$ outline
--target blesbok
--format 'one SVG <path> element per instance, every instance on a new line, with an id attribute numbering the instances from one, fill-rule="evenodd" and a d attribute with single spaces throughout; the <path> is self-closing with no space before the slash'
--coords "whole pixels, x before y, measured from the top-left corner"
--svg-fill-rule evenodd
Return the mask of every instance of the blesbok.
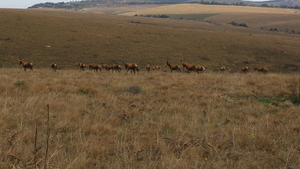
<path id="1" fill-rule="evenodd" d="M 221 67 L 220 70 L 220 71 L 224 71 L 228 68 L 224 66 L 225 67 Z"/>
<path id="2" fill-rule="evenodd" d="M 53 62 L 52 63 L 50 66 L 53 70 L 54 71 L 56 72 L 57 68 L 57 64 Z"/>
<path id="3" fill-rule="evenodd" d="M 175 70 L 179 72 L 181 72 L 180 67 L 179 65 L 170 64 L 167 60 L 166 67 L 167 65 L 170 69 L 172 74 L 173 69 L 174 70 Z"/>
<path id="4" fill-rule="evenodd" d="M 86 65 L 80 62 L 78 62 L 78 68 L 83 71 L 84 71 L 85 66 Z"/>
<path id="5" fill-rule="evenodd" d="M 31 72 L 33 69 L 33 63 L 29 62 L 25 62 L 21 60 L 19 60 L 19 65 L 22 65 L 24 69 L 25 72 L 27 70 L 25 69 L 30 69 Z"/>
<path id="6" fill-rule="evenodd" d="M 156 66 L 153 66 L 152 70 L 160 70 L 160 66 L 154 65 Z"/>
<path id="7" fill-rule="evenodd" d="M 205 67 L 198 65 L 197 64 L 196 69 L 197 73 L 202 72 L 206 71 L 205 70 Z"/>
<path id="8" fill-rule="evenodd" d="M 246 66 L 242 68 L 241 71 L 242 72 L 247 73 L 249 71 L 249 67 Z"/>
<path id="9" fill-rule="evenodd" d="M 127 71 L 127 73 L 130 69 L 131 73 L 134 72 L 134 75 L 138 70 L 138 65 L 135 63 L 126 63 L 123 61 L 125 68 Z"/>
<path id="10" fill-rule="evenodd" d="M 270 70 L 266 67 L 263 67 L 263 72 L 266 73 Z"/>
<path id="11" fill-rule="evenodd" d="M 146 69 L 148 73 L 150 73 L 150 69 L 151 69 L 149 62 L 146 66 Z"/>
<path id="12" fill-rule="evenodd" d="M 269 71 L 267 67 L 261 67 L 259 68 L 254 68 L 254 70 L 259 72 L 266 73 Z"/>
<path id="13" fill-rule="evenodd" d="M 92 70 L 95 70 L 93 71 L 98 73 L 98 70 L 102 71 L 101 66 L 98 64 L 89 64 L 89 68 Z"/>
<path id="14" fill-rule="evenodd" d="M 108 71 L 108 67 L 110 67 L 106 64 L 102 64 L 102 68 L 104 71 L 104 69 Z"/>
<path id="15" fill-rule="evenodd" d="M 114 64 L 112 65 L 107 67 L 108 72 L 110 70 L 112 70 L 112 72 L 115 71 L 117 72 L 118 70 L 119 74 L 121 69 L 122 69 L 120 65 L 116 64 Z"/>
<path id="16" fill-rule="evenodd" d="M 183 66 L 183 69 L 186 69 L 189 74 L 192 70 L 193 71 L 198 72 L 197 69 L 196 65 L 192 64 L 185 63 L 181 61 Z"/>

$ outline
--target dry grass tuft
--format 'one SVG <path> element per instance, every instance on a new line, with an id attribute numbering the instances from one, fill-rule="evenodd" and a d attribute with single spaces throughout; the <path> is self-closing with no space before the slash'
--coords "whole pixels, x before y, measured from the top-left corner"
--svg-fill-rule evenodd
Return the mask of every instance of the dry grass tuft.
<path id="1" fill-rule="evenodd" d="M 6 80 L 1 84 L 0 97 L 0 143 L 2 147 L 0 151 L 0 168 L 31 168 L 35 162 L 40 166 L 46 165 L 47 168 L 199 168 L 274 168 L 300 165 L 299 156 L 299 107 L 291 103 L 299 89 L 299 75 L 224 73 L 187 74 L 183 73 L 140 73 L 134 76 L 128 75 L 124 72 L 120 73 L 103 72 L 98 74 L 80 72 L 76 70 L 60 70 L 59 74 L 54 74 L 49 70 L 36 70 L 30 73 L 17 69 L 2 69 L 0 77 Z M 118 92 L 126 89 L 131 92 L 131 88 L 144 90 L 138 94 L 129 94 L 125 92 Z M 50 107 L 49 123 L 47 126 L 47 103 Z M 19 81 L 26 81 L 26 85 L 14 85 Z M 49 140 L 45 137 L 50 126 Z M 44 155 L 48 146 L 47 160 Z M 36 126 L 38 130 L 36 135 Z M 27 75 L 26 79 L 22 78 Z"/>

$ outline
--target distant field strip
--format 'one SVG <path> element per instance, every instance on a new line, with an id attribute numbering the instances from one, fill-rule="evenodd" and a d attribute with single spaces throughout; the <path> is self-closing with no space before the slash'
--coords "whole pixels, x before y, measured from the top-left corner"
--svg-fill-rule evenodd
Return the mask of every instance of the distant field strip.
<path id="1" fill-rule="evenodd" d="M 166 16 L 168 16 L 172 19 L 180 19 L 195 20 L 204 20 L 206 18 L 217 15 L 218 14 L 169 14 Z"/>
<path id="2" fill-rule="evenodd" d="M 162 14 L 160 13 L 169 14 L 174 14 L 174 10 L 177 14 L 206 14 L 211 13 L 209 14 L 220 13 L 267 13 L 286 14 L 297 13 L 298 10 L 287 10 L 279 8 L 269 8 L 257 7 L 247 6 L 243 7 L 239 6 L 234 6 L 216 5 L 212 5 L 192 4 L 176 4 L 172 5 L 168 5 L 162 6 L 157 7 L 145 8 L 138 10 L 133 10 L 130 12 L 125 12 L 120 15 L 127 15 L 132 16 L 136 14 L 138 15 L 153 14 Z"/>
<path id="3" fill-rule="evenodd" d="M 206 18 L 211 17 L 216 15 L 218 14 L 152 14 L 154 15 L 151 14 L 147 15 L 139 15 L 142 16 L 146 17 L 163 18 L 178 19 L 195 20 L 204 20 Z"/>

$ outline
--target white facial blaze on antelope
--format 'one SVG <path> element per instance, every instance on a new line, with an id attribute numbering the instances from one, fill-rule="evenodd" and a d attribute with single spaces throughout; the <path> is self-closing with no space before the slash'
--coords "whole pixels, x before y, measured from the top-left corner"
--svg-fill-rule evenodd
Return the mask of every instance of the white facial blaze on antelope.
<path id="1" fill-rule="evenodd" d="M 112 70 L 112 72 L 115 71 L 120 73 L 121 68 L 122 69 L 120 65 L 116 64 L 114 64 L 112 65 L 107 67 L 108 72 L 110 70 Z"/>
<path id="2" fill-rule="evenodd" d="M 95 70 L 93 71 L 98 73 L 98 70 L 102 71 L 101 66 L 98 64 L 89 64 L 89 68 L 92 70 Z"/>
<path id="3" fill-rule="evenodd" d="M 160 66 L 154 65 L 156 66 L 153 66 L 152 70 L 160 70 Z"/>
<path id="4" fill-rule="evenodd" d="M 57 68 L 57 64 L 53 62 L 50 66 L 53 70 L 54 71 L 56 72 Z"/>
<path id="5" fill-rule="evenodd" d="M 78 68 L 83 71 L 84 71 L 85 66 L 86 65 L 80 62 L 78 62 Z"/>
<path id="6" fill-rule="evenodd" d="M 25 72 L 27 70 L 25 69 L 30 69 L 32 72 L 33 68 L 33 63 L 29 62 L 25 62 L 21 60 L 19 60 L 19 65 L 22 65 L 24 69 Z"/>
<path id="7" fill-rule="evenodd" d="M 138 70 L 138 65 L 135 63 L 127 63 L 123 62 L 126 70 L 127 70 L 127 73 L 130 69 L 131 73 L 134 72 L 134 75 Z"/>
<path id="8" fill-rule="evenodd" d="M 170 64 L 167 60 L 167 64 L 166 64 L 170 69 L 172 74 L 173 69 L 174 70 L 175 70 L 179 72 L 181 72 L 180 67 L 180 66 L 172 64 Z"/>
<path id="9" fill-rule="evenodd" d="M 221 66 L 220 71 L 225 71 L 227 67 L 222 67 Z"/>
<path id="10" fill-rule="evenodd" d="M 245 73 L 249 71 L 249 67 L 246 66 L 242 68 L 241 71 Z"/>
<path id="11" fill-rule="evenodd" d="M 151 70 L 150 64 L 147 64 L 146 69 L 149 74 L 150 72 L 150 68 Z"/>

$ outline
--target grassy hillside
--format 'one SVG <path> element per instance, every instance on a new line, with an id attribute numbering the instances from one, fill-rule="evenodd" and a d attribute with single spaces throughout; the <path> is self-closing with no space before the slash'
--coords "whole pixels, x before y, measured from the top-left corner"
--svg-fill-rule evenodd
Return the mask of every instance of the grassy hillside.
<path id="1" fill-rule="evenodd" d="M 299 145 L 300 79 L 298 71 L 299 59 L 299 35 L 282 32 L 273 32 L 251 28 L 235 27 L 231 25 L 185 20 L 163 19 L 128 16 L 122 16 L 60 10 L 24 10 L 0 9 L 0 81 L 0 168 L 69 168 L 76 169 L 87 168 L 91 169 L 108 168 L 120 169 L 129 168 L 185 168 L 262 168 L 266 169 L 283 168 L 298 168 L 300 164 Z M 122 64 L 122 61 L 137 62 L 141 68 L 148 63 L 159 65 L 164 69 L 166 60 L 179 65 L 181 60 L 205 66 L 208 70 L 202 74 L 162 71 L 147 73 L 143 70 L 134 75 L 127 73 L 123 70 L 119 73 L 105 71 L 97 73 L 88 70 L 80 71 L 76 68 L 77 62 L 92 63 Z M 17 59 L 33 62 L 35 70 L 24 72 Z M 260 73 L 252 71 L 254 66 L 266 66 L 270 68 L 270 73 Z M 247 65 L 251 67 L 250 73 L 240 73 L 240 68 Z M 57 62 L 59 69 L 54 73 L 50 68 L 51 62 Z M 213 72 L 221 66 L 227 66 L 229 70 L 224 72 Z M 251 14 L 252 24 L 259 21 L 252 18 L 259 14 Z"/>
<path id="2" fill-rule="evenodd" d="M 299 38 L 295 35 L 286 37 L 284 33 L 267 33 L 252 29 L 248 29 L 231 26 L 226 26 L 210 24 L 206 22 L 195 22 L 179 20 L 147 18 L 141 17 L 120 16 L 52 10 L 8 10 L 0 9 L 0 15 L 1 19 L 0 38 L 1 67 L 19 67 L 18 62 L 18 58 L 33 62 L 35 68 L 40 68 L 49 67 L 50 63 L 55 62 L 58 64 L 60 69 L 75 68 L 78 61 L 86 63 L 116 63 L 120 64 L 124 61 L 138 61 L 140 66 L 144 66 L 148 63 L 162 65 L 169 59 L 172 63 L 180 64 L 180 60 L 205 66 L 212 70 L 222 66 L 228 66 L 232 70 L 238 70 L 243 66 L 266 66 L 270 67 L 272 71 L 281 71 L 281 68 L 291 66 L 295 69 L 299 64 L 299 51 L 298 46 Z"/>
<path id="3" fill-rule="evenodd" d="M 260 74 L 251 72 L 247 74 L 235 73 L 219 73 L 189 74 L 164 72 L 140 73 L 135 76 L 119 73 L 104 72 L 96 74 L 91 71 L 63 70 L 52 72 L 48 69 L 40 69 L 28 73 L 16 68 L 1 68 L 0 99 L 0 136 L 0 168 L 34 168 L 35 164 L 44 169 L 46 149 L 48 146 L 47 168 L 71 168 L 75 169 L 86 168 L 92 169 L 107 168 L 207 168 L 262 168 L 266 169 L 283 168 L 296 168 L 300 166 L 299 144 L 300 136 L 299 115 L 300 107 L 293 104 L 295 100 L 299 103 L 299 80 L 299 75 Z M 47 128 L 50 128 L 50 136 L 47 140 Z M 47 125 L 48 109 L 49 104 L 49 125 Z"/>
<path id="4" fill-rule="evenodd" d="M 53 3 L 49 2 L 36 4 L 28 8 L 59 8 L 64 9 L 81 10 L 84 8 L 93 8 L 114 7 L 118 6 L 129 5 L 129 4 L 134 6 L 137 5 L 156 5 L 167 4 L 165 5 L 174 4 L 181 4 L 186 3 L 195 4 L 218 5 L 216 4 L 222 5 L 226 5 L 226 6 L 230 5 L 239 6 L 261 6 L 273 8 L 273 7 L 290 8 L 298 8 L 299 10 L 300 1 L 298 0 L 292 0 L 288 1 L 284 0 L 280 0 L 258 1 L 250 1 L 244 0 L 246 1 L 234 0 L 212 0 L 214 1 L 208 0 L 166 0 L 158 1 L 146 0 L 148 1 L 140 0 L 124 0 L 120 1 L 116 0 L 84 0 L 80 1 L 76 1 Z"/>
<path id="5" fill-rule="evenodd" d="M 245 23 L 248 27 L 252 29 L 268 31 L 272 28 L 272 29 L 276 29 L 281 32 L 285 32 L 291 34 L 299 34 L 300 32 L 299 26 L 300 20 L 299 13 L 299 9 L 268 8 L 248 6 L 235 6 L 213 5 L 189 4 L 176 4 L 172 5 L 154 6 L 150 6 L 147 8 L 141 8 L 139 9 L 128 6 L 111 8 L 109 9 L 117 11 L 123 15 L 127 15 L 131 16 L 136 15 L 161 15 L 163 14 L 173 18 L 176 16 L 176 18 L 180 18 L 199 21 L 199 20 L 203 20 L 212 23 L 225 25 L 233 21 L 239 23 Z M 96 12 L 106 12 L 106 8 L 88 8 L 87 11 Z"/>

